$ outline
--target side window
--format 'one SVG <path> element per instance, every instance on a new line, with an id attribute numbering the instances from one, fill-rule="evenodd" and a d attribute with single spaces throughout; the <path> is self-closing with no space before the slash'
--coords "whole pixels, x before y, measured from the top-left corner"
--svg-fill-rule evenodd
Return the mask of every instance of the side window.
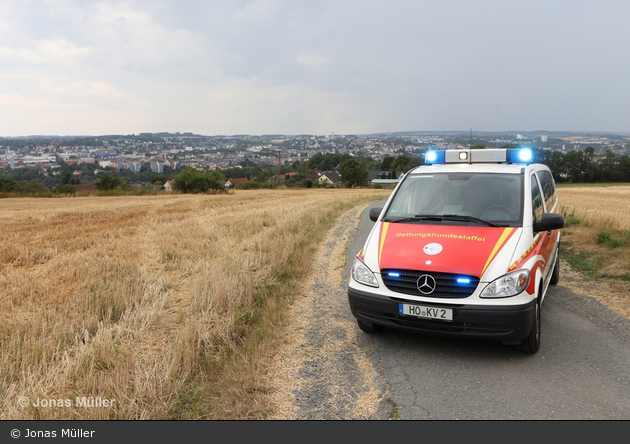
<path id="1" fill-rule="evenodd" d="M 539 186 L 535 174 L 532 174 L 531 179 L 532 204 L 534 220 L 541 220 L 543 212 L 544 212 L 542 195 L 541 195 Z"/>
<path id="2" fill-rule="evenodd" d="M 546 212 L 550 212 L 555 204 L 557 199 L 556 192 L 555 184 L 552 176 L 549 171 L 539 171 L 538 176 L 540 182 L 545 203 Z"/>

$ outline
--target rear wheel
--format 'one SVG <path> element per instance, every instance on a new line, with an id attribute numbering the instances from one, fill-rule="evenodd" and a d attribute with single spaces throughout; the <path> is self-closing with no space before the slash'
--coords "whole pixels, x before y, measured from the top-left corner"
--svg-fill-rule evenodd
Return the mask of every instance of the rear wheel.
<path id="1" fill-rule="evenodd" d="M 381 332 L 383 330 L 383 326 L 375 324 L 370 324 L 361 320 L 357 319 L 357 324 L 358 326 L 363 332 L 372 334 Z"/>
<path id="2" fill-rule="evenodd" d="M 540 301 L 539 298 L 535 305 L 535 317 L 534 324 L 529 334 L 526 338 L 522 340 L 521 344 L 519 345 L 519 349 L 524 352 L 531 353 L 535 353 L 539 350 L 540 346 L 541 317 Z"/>

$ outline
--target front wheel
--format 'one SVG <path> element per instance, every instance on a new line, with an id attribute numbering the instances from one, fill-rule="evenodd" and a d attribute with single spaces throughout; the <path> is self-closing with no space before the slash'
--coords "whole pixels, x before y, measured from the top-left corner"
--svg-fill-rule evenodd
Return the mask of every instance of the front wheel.
<path id="1" fill-rule="evenodd" d="M 533 354 L 539 350 L 540 346 L 541 318 L 540 301 L 541 300 L 537 300 L 535 307 L 535 317 L 534 324 L 528 336 L 524 339 L 522 341 L 518 348 L 522 351 Z"/>

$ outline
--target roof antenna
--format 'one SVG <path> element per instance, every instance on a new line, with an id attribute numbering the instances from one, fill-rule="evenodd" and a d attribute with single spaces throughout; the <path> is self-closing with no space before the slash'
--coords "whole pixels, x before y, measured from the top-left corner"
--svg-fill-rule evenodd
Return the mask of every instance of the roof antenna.
<path id="1" fill-rule="evenodd" d="M 499 105 L 497 105 L 496 125 L 496 142 L 497 148 L 499 147 L 498 144 L 499 144 L 498 129 L 498 118 L 499 114 L 498 109 L 499 109 Z"/>

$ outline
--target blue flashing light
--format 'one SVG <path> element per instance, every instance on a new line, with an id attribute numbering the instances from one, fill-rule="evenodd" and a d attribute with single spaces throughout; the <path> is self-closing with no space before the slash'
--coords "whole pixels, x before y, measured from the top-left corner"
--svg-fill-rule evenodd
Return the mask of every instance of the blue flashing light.
<path id="1" fill-rule="evenodd" d="M 532 151 L 529 149 L 522 149 L 524 150 L 520 150 L 518 156 L 521 161 L 525 162 L 529 162 L 532 160 L 533 156 Z"/>
<path id="2" fill-rule="evenodd" d="M 398 278 L 400 277 L 400 273 L 398 272 L 394 272 L 390 271 L 389 273 L 388 271 L 388 277 L 391 278 Z"/>
<path id="3" fill-rule="evenodd" d="M 463 285 L 467 285 L 471 283 L 471 279 L 466 277 L 458 277 L 456 280 L 457 283 Z"/>
<path id="4" fill-rule="evenodd" d="M 441 164 L 445 162 L 445 152 L 441 150 L 438 151 L 434 150 L 430 150 L 425 153 L 425 163 L 428 164 Z"/>
<path id="5" fill-rule="evenodd" d="M 510 163 L 529 163 L 533 161 L 533 154 L 532 149 L 526 148 L 524 149 L 511 149 L 507 150 L 507 161 Z"/>

